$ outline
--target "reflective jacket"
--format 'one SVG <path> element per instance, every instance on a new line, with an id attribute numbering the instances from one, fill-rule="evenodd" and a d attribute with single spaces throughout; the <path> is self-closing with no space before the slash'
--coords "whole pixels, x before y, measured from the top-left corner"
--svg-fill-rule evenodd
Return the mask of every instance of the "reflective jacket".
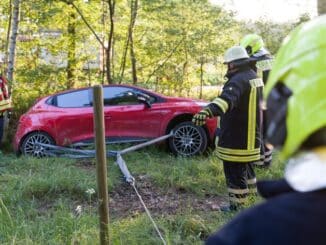
<path id="1" fill-rule="evenodd" d="M 253 162 L 260 159 L 261 131 L 261 111 L 259 106 L 259 102 L 262 98 L 263 83 L 262 79 L 258 78 L 255 72 L 247 64 L 235 72 L 228 75 L 229 80 L 225 84 L 221 95 L 212 102 L 217 105 L 221 112 L 218 114 L 221 115 L 219 136 L 217 150 L 218 157 L 223 160 L 234 162 Z"/>
<path id="2" fill-rule="evenodd" d="M 264 48 L 254 54 L 250 57 L 252 70 L 255 70 L 258 76 L 263 79 L 264 85 L 266 85 L 268 79 L 269 73 L 272 68 L 273 62 L 273 58 L 268 51 Z M 265 145 L 266 144 L 262 144 L 261 149 L 261 160 L 254 163 L 260 166 L 268 166 L 271 164 L 272 158 L 272 150 Z M 262 130 L 263 138 L 266 134 L 267 127 L 266 122 L 266 107 L 264 102 L 262 101 L 261 103 L 263 111 L 263 115 Z M 262 142 L 263 143 L 263 139 Z"/>
<path id="3" fill-rule="evenodd" d="M 269 73 L 272 68 L 273 63 L 273 59 L 271 55 L 269 54 L 267 50 L 265 50 L 260 53 L 259 52 L 250 57 L 251 62 L 251 66 L 253 70 L 257 73 L 258 77 L 262 78 L 265 86 L 267 81 Z"/>
<path id="4" fill-rule="evenodd" d="M 2 76 L 0 76 L 0 114 L 1 116 L 3 112 L 9 109 L 11 109 L 11 99 L 9 93 L 6 79 Z"/>

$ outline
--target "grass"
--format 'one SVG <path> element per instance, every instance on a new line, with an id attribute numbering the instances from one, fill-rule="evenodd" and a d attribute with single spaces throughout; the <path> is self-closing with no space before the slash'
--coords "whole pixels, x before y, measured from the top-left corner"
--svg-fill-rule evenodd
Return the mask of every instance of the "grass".
<path id="1" fill-rule="evenodd" d="M 98 244 L 98 221 L 96 200 L 96 194 L 91 194 L 88 190 L 92 188 L 96 190 L 96 176 L 94 164 L 94 160 L 86 161 L 52 158 L 40 159 L 21 157 L 9 154 L 2 154 L 0 164 L 0 244 Z M 192 158 L 177 158 L 160 149 L 151 147 L 143 150 L 127 154 L 124 158 L 131 174 L 138 177 L 145 176 L 158 190 L 178 190 L 203 199 L 209 196 L 226 196 L 226 189 L 222 165 L 214 153 L 208 156 L 200 156 Z M 189 208 L 172 214 L 162 212 L 152 214 L 168 244 L 202 244 L 206 237 L 233 217 L 234 213 L 226 214 L 212 210 L 203 211 Z M 129 215 L 110 215 L 110 237 L 113 244 L 160 244 L 160 240 L 152 224 L 144 212 L 140 212 Z M 119 189 L 124 181 L 114 159 L 108 158 L 108 187 L 110 192 Z M 270 179 L 282 176 L 284 164 L 274 159 L 271 169 L 257 169 L 257 179 Z M 81 214 L 76 213 L 76 206 L 82 206 Z M 142 190 L 142 178 L 138 178 L 139 189 Z M 127 196 L 125 201 L 131 203 Z M 259 202 L 260 198 L 253 201 Z"/>

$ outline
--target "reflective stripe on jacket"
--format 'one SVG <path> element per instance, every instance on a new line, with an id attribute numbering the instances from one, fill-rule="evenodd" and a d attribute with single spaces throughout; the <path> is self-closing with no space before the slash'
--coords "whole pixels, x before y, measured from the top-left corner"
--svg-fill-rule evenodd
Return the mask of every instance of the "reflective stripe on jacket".
<path id="1" fill-rule="evenodd" d="M 4 112 L 6 110 L 11 109 L 11 99 L 9 95 L 7 83 L 6 79 L 4 77 L 0 77 L 0 113 Z"/>
<path id="2" fill-rule="evenodd" d="M 261 110 L 259 106 L 259 102 L 262 98 L 263 83 L 262 79 L 258 78 L 255 72 L 248 67 L 243 69 L 242 69 L 231 76 L 224 86 L 222 93 L 217 104 L 221 107 L 221 110 L 225 112 L 220 121 L 220 134 L 217 149 L 217 154 L 220 159 L 233 162 L 253 162 L 260 159 L 261 131 Z"/>

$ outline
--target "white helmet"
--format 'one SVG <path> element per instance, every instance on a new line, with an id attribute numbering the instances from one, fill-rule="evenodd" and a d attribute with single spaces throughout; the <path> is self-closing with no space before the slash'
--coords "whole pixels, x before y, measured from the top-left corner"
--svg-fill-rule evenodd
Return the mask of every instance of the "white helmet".
<path id="1" fill-rule="evenodd" d="M 233 61 L 242 59 L 249 58 L 249 57 L 246 50 L 241 46 L 234 46 L 230 48 L 225 52 L 224 59 L 224 64 L 225 64 L 229 63 Z"/>

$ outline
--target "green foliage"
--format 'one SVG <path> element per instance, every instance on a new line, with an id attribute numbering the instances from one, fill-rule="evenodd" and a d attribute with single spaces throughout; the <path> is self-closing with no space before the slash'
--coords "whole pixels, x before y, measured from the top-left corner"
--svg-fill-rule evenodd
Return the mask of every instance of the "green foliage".
<path id="1" fill-rule="evenodd" d="M 145 70 L 148 65 L 150 68 L 155 60 L 158 65 L 154 66 L 149 72 L 156 71 L 154 75 L 147 80 L 147 83 L 151 83 L 157 89 L 163 91 L 173 91 L 179 94 L 185 94 L 194 86 L 199 86 L 200 74 L 198 69 L 199 63 L 211 63 L 216 64 L 216 57 L 220 56 L 224 51 L 232 42 L 232 38 L 225 38 L 229 34 L 234 33 L 236 29 L 236 23 L 230 14 L 221 10 L 220 8 L 212 6 L 206 1 L 172 1 L 167 4 L 160 1 L 150 1 L 145 5 L 143 18 L 148 20 L 141 23 L 136 30 L 141 33 L 145 31 L 147 35 L 142 37 L 138 47 L 145 50 L 145 55 L 139 55 L 140 62 Z M 217 83 L 216 76 L 209 83 Z M 159 9 L 159 15 L 153 10 Z M 171 25 L 171 23 L 180 23 L 180 25 Z"/>
<path id="2" fill-rule="evenodd" d="M 302 14 L 296 22 L 292 23 L 275 23 L 271 22 L 261 19 L 254 22 L 252 21 L 241 23 L 242 37 L 246 34 L 250 33 L 254 33 L 258 34 L 263 38 L 265 45 L 270 52 L 274 55 L 276 54 L 284 39 L 289 33 L 295 27 L 300 24 L 309 20 L 311 18 L 306 14 Z"/>
<path id="3" fill-rule="evenodd" d="M 220 84 L 224 83 L 225 66 L 221 63 L 223 54 L 227 48 L 237 43 L 244 34 L 250 32 L 256 32 L 262 35 L 269 49 L 275 54 L 283 38 L 295 25 L 307 20 L 308 16 L 302 16 L 297 23 L 281 24 L 270 23 L 262 20 L 255 23 L 244 23 L 236 21 L 233 17 L 233 13 L 211 4 L 206 0 L 185 0 L 179 1 L 145 0 L 140 1 L 134 31 L 134 49 L 137 61 L 137 73 L 139 85 L 170 95 L 176 95 L 190 97 L 200 97 L 210 99 L 215 96 L 200 93 L 200 87 Z M 69 1 L 39 0 L 27 0 L 21 2 L 21 15 L 18 34 L 14 81 L 11 81 L 14 106 L 14 118 L 18 119 L 21 114 L 25 112 L 36 99 L 67 88 L 88 86 L 105 82 L 105 73 L 103 69 L 103 51 L 101 45 L 90 29 L 90 27 L 105 44 L 109 35 L 110 19 L 107 1 L 93 1 L 73 0 L 74 5 L 78 8 L 78 12 Z M 112 59 L 112 77 L 115 82 L 132 83 L 131 63 L 128 50 L 126 58 L 126 69 L 122 75 L 123 60 L 128 38 L 128 29 L 130 22 L 130 1 L 124 0 L 116 1 L 114 21 L 115 26 Z M 9 26 L 9 1 L 1 1 L 0 6 L 0 12 L 3 17 L 0 21 L 0 51 L 6 55 L 6 33 Z M 71 33 L 71 24 L 75 26 L 75 31 Z M 72 51 L 71 39 L 76 45 Z M 99 64 L 95 69 L 91 64 Z M 73 81 L 69 80 L 68 76 L 73 76 Z M 85 25 L 85 19 L 90 26 Z M 67 67 L 68 60 L 71 66 Z"/>

